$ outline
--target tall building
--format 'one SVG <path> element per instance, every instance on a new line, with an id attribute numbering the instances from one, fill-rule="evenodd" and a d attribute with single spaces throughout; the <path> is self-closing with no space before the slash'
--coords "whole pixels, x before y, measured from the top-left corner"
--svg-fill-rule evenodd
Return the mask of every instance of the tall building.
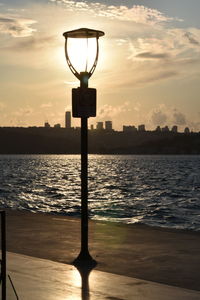
<path id="1" fill-rule="evenodd" d="M 105 121 L 105 129 L 111 131 L 112 129 L 112 121 Z"/>
<path id="2" fill-rule="evenodd" d="M 161 129 L 163 133 L 164 132 L 169 132 L 169 128 L 170 127 L 166 126 Z"/>
<path id="3" fill-rule="evenodd" d="M 65 114 L 65 128 L 71 128 L 71 112 L 70 111 L 66 111 Z"/>
<path id="4" fill-rule="evenodd" d="M 145 130 L 145 125 L 143 124 L 138 126 L 138 131 L 140 132 L 144 132 Z"/>
<path id="5" fill-rule="evenodd" d="M 47 122 L 45 122 L 44 125 L 45 128 L 50 128 L 50 124 Z"/>
<path id="6" fill-rule="evenodd" d="M 138 129 L 134 126 L 130 125 L 129 126 L 123 125 L 123 132 L 131 132 L 129 133 L 133 132 L 136 132 L 137 130 Z"/>
<path id="7" fill-rule="evenodd" d="M 55 123 L 54 128 L 61 128 L 61 126 L 58 122 L 58 124 L 56 124 Z"/>
<path id="8" fill-rule="evenodd" d="M 186 134 L 189 134 L 190 132 L 190 130 L 187 126 L 184 130 L 185 135 Z"/>
<path id="9" fill-rule="evenodd" d="M 177 133 L 178 131 L 178 126 L 174 125 L 171 130 L 172 132 Z"/>
<path id="10" fill-rule="evenodd" d="M 157 126 L 155 130 L 157 132 L 161 132 L 161 127 L 159 126 Z"/>
<path id="11" fill-rule="evenodd" d="M 103 122 L 97 122 L 97 124 L 96 129 L 99 130 L 103 130 Z"/>

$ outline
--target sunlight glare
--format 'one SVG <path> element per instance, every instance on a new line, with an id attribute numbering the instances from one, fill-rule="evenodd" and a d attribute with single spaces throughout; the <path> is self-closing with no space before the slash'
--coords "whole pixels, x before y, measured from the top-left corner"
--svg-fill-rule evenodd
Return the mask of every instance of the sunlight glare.
<path id="1" fill-rule="evenodd" d="M 96 45 L 96 38 L 82 39 L 76 39 L 72 38 L 71 40 L 69 37 L 68 42 L 68 52 L 70 60 L 74 68 L 79 72 L 81 72 L 90 71 L 91 67 L 92 67 L 95 60 L 97 48 Z"/>
<path id="2" fill-rule="evenodd" d="M 82 285 L 81 276 L 78 270 L 74 267 L 72 271 L 71 278 L 74 286 L 77 287 L 81 288 Z"/>
<path id="3" fill-rule="evenodd" d="M 63 46 L 61 46 L 56 48 L 55 49 L 53 55 L 55 66 L 63 69 L 66 69 L 66 62 L 64 50 Z M 52 57 L 52 54 L 51 55 Z"/>

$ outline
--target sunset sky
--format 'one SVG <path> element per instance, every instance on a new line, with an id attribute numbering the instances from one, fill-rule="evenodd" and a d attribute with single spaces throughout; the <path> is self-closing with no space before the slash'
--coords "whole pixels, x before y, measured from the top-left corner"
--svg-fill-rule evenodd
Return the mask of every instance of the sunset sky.
<path id="1" fill-rule="evenodd" d="M 97 67 L 89 82 L 89 86 L 98 89 L 98 116 L 90 119 L 90 124 L 94 124 L 98 121 L 112 120 L 114 129 L 121 130 L 123 125 L 133 125 L 146 124 L 146 129 L 154 129 L 157 125 L 164 126 L 178 125 L 181 132 L 188 125 L 193 131 L 200 131 L 200 21 L 199 17 L 200 7 L 200 0 L 122 0 L 88 1 L 54 0 L 0 0 L 0 126 L 42 126 L 46 120 L 52 125 L 59 123 L 64 127 L 64 114 L 66 110 L 71 110 L 71 88 L 79 86 L 79 82 L 70 71 L 66 63 L 64 52 L 64 41 L 63 32 L 83 27 L 87 27 L 104 31 L 106 35 L 100 39 L 100 55 Z M 73 119 L 72 126 L 79 126 L 79 119 Z"/>

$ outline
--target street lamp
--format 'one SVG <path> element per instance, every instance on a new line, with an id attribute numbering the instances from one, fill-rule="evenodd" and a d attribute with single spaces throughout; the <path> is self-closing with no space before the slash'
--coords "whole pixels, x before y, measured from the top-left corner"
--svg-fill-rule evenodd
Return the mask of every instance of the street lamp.
<path id="1" fill-rule="evenodd" d="M 65 41 L 65 53 L 68 66 L 72 72 L 80 81 L 80 87 L 72 89 L 72 115 L 76 118 L 81 118 L 81 249 L 79 255 L 74 261 L 74 265 L 79 265 L 84 264 L 91 265 L 95 265 L 96 261 L 90 256 L 88 248 L 88 117 L 96 117 L 96 89 L 88 88 L 88 81 L 95 69 L 97 64 L 99 52 L 99 46 L 98 39 L 105 34 L 102 31 L 85 28 L 80 28 L 80 29 L 69 31 L 64 33 Z"/>

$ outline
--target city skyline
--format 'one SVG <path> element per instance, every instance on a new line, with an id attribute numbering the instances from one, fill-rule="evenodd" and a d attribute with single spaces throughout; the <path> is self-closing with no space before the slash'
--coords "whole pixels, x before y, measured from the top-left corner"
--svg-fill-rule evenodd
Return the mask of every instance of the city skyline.
<path id="1" fill-rule="evenodd" d="M 200 24 L 198 13 L 200 8 L 199 0 L 193 0 L 192 4 L 186 0 L 164 1 L 147 0 L 141 1 L 114 0 L 104 1 L 41 0 L 37 1 L 13 0 L 0 0 L 1 53 L 0 126 L 42 126 L 47 119 L 51 124 L 60 123 L 64 128 L 63 112 L 71 109 L 71 89 L 79 85 L 68 69 L 64 55 L 64 40 L 61 34 L 65 31 L 81 27 L 95 28 L 104 31 L 106 35 L 100 42 L 100 58 L 95 72 L 90 82 L 90 87 L 97 88 L 97 118 L 90 118 L 90 125 L 101 121 L 112 120 L 116 130 L 120 130 L 123 125 L 144 124 L 152 131 L 157 126 L 163 127 L 176 125 L 183 131 L 186 126 L 197 133 L 200 129 L 200 107 L 199 100 L 200 88 L 199 84 Z M 74 126 L 79 126 L 80 120 L 72 119 Z"/>
<path id="2" fill-rule="evenodd" d="M 117 130 L 113 127 L 113 123 L 112 120 L 108 120 L 104 121 L 99 121 L 95 123 L 97 124 L 90 124 L 90 127 L 87 129 L 94 130 L 98 130 L 117 131 L 121 131 L 129 133 L 136 132 L 148 131 L 167 132 L 171 132 L 169 131 L 176 133 L 180 132 L 178 126 L 176 125 L 171 126 L 171 128 L 167 125 L 166 125 L 162 127 L 158 125 L 153 129 L 146 128 L 146 125 L 144 124 L 132 125 L 134 124 L 124 125 L 123 123 L 122 128 L 121 128 Z M 58 123 L 51 125 L 47 119 L 44 123 L 44 127 L 48 128 L 53 127 L 57 128 L 76 129 L 80 128 L 81 127 L 73 126 L 72 120 L 71 111 L 66 111 L 65 113 L 64 126 L 61 125 L 63 124 Z M 193 132 L 189 127 L 185 127 L 182 131 L 182 132 L 187 133 Z"/>
<path id="3" fill-rule="evenodd" d="M 88 129 L 95 130 L 93 129 L 102 130 L 106 130 L 113 131 L 117 130 L 113 127 L 113 122 L 112 120 L 108 120 L 104 121 L 100 120 L 96 123 L 96 127 L 94 124 L 90 124 L 90 128 Z M 132 124 L 126 125 L 122 124 L 122 128 L 121 128 L 116 131 L 125 131 L 129 132 L 140 131 L 149 131 L 151 130 L 147 129 L 145 124 L 140 124 L 136 125 L 136 126 Z M 179 129 L 177 125 L 172 125 L 170 130 L 169 125 L 165 124 L 165 126 L 161 127 L 160 125 L 156 125 L 156 127 L 151 131 L 155 131 L 166 132 L 171 131 L 175 133 L 178 132 Z M 70 128 L 79 128 L 81 127 L 73 126 L 72 123 L 72 116 L 71 111 L 66 111 L 65 114 L 65 118 L 64 122 L 65 126 L 64 127 L 69 129 Z M 189 127 L 185 127 L 182 131 L 186 132 L 184 133 L 188 133 L 190 132 L 190 128 Z M 44 124 L 44 127 L 51 127 L 51 126 L 47 120 Z M 61 123 L 57 123 L 52 126 L 54 127 L 62 127 Z"/>

